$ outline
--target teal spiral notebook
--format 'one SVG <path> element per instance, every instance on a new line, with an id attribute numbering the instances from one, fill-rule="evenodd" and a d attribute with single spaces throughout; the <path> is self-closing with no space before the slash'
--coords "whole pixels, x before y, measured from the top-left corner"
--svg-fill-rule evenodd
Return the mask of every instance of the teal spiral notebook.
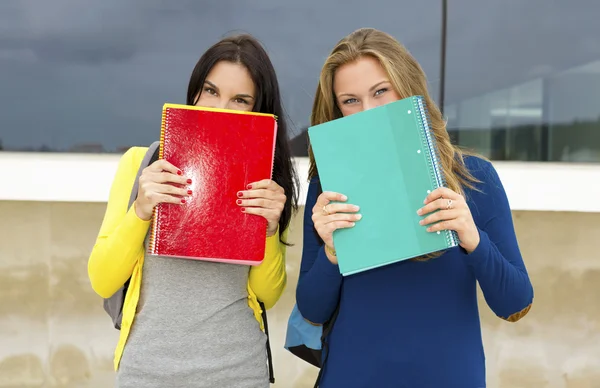
<path id="1" fill-rule="evenodd" d="M 342 193 L 348 197 L 347 203 L 358 205 L 363 216 L 354 228 L 336 230 L 333 236 L 341 274 L 347 276 L 422 255 L 447 249 L 458 245 L 457 235 L 454 231 L 430 232 L 418 223 L 424 216 L 417 215 L 416 211 L 423 206 L 423 202 L 429 192 L 445 184 L 434 136 L 430 129 L 428 113 L 424 99 L 420 96 L 414 96 L 309 128 L 309 136 L 323 190 Z"/>

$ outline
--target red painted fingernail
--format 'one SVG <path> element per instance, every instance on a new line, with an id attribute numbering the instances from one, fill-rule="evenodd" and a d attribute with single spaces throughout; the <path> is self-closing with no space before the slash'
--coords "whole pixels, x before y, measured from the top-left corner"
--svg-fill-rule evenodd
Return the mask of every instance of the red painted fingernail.
<path id="1" fill-rule="evenodd" d="M 192 183 L 192 180 L 191 179 L 187 179 L 187 183 L 190 184 Z"/>
<path id="2" fill-rule="evenodd" d="M 251 189 L 252 188 L 252 184 L 248 184 L 247 187 L 247 189 Z"/>
<path id="3" fill-rule="evenodd" d="M 237 204 L 240 205 L 242 204 L 242 200 L 237 200 Z"/>
<path id="4" fill-rule="evenodd" d="M 184 204 L 186 203 L 186 200 L 185 199 L 181 199 L 181 203 Z"/>
<path id="5" fill-rule="evenodd" d="M 192 195 L 192 190 L 188 190 L 187 193 L 188 195 Z"/>
<path id="6" fill-rule="evenodd" d="M 241 211 L 244 212 L 247 210 L 244 208 L 242 208 Z"/>
<path id="7" fill-rule="evenodd" d="M 243 194 L 241 191 L 237 193 L 237 196 L 241 198 L 243 195 Z"/>
<path id="8" fill-rule="evenodd" d="M 178 170 L 177 173 L 178 175 L 182 175 L 182 171 L 180 170 Z"/>

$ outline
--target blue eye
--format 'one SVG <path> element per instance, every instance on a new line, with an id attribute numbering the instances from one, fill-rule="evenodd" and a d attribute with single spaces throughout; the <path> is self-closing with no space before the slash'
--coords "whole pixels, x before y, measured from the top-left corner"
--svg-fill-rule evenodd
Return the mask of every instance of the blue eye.
<path id="1" fill-rule="evenodd" d="M 376 97 L 378 95 L 380 95 L 388 91 L 388 89 L 387 88 L 383 88 L 378 90 L 375 92 Z"/>
<path id="2" fill-rule="evenodd" d="M 351 98 L 349 99 L 345 100 L 344 99 L 343 104 L 349 104 L 357 102 L 357 99 L 355 98 Z"/>

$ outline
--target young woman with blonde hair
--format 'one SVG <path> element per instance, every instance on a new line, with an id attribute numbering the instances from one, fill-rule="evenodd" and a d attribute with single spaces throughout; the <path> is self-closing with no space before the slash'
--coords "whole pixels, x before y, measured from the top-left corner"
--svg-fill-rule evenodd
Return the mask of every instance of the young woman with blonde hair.
<path id="1" fill-rule="evenodd" d="M 313 106 L 311 125 L 319 124 L 414 95 L 423 95 L 431 116 L 431 124 L 439 148 L 442 167 L 447 180 L 447 187 L 434 190 L 425 198 L 423 208 L 413 210 L 424 217 L 421 226 L 431 233 L 441 230 L 455 230 L 461 245 L 450 250 L 394 264 L 346 277 L 340 276 L 332 234 L 338 229 L 351 227 L 361 219 L 359 204 L 348 203 L 344 193 L 322 192 L 314 159 L 310 154 L 310 179 L 304 219 L 304 248 L 297 292 L 297 305 L 304 318 L 316 324 L 328 323 L 339 306 L 337 317 L 328 336 L 320 387 L 485 388 L 485 364 L 476 294 L 476 282 L 480 285 L 488 305 L 502 319 L 513 323 L 526 315 L 533 301 L 533 290 L 516 239 L 509 204 L 501 182 L 491 163 L 479 157 L 467 155 L 451 144 L 444 119 L 428 92 L 425 74 L 417 62 L 401 44 L 388 34 L 374 29 L 360 29 L 347 36 L 337 44 L 323 66 Z"/>

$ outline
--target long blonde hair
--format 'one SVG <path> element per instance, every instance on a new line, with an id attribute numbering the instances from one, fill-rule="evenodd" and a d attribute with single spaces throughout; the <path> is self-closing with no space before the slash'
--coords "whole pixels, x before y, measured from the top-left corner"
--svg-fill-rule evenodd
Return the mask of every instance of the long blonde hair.
<path id="1" fill-rule="evenodd" d="M 479 181 L 471 175 L 465 165 L 463 157 L 465 152 L 451 143 L 449 135 L 446 129 L 446 123 L 439 109 L 428 93 L 426 76 L 420 65 L 402 44 L 388 34 L 372 28 L 363 28 L 353 32 L 341 40 L 335 47 L 325 62 L 322 69 L 314 100 L 311 117 L 311 126 L 316 125 L 342 117 L 342 113 L 336 103 L 333 88 L 333 81 L 336 70 L 346 64 L 354 62 L 362 57 L 369 56 L 377 59 L 386 72 L 392 85 L 401 98 L 417 95 L 422 95 L 430 113 L 430 124 L 438 146 L 441 165 L 446 179 L 447 187 L 464 196 L 464 188 L 474 188 L 474 183 Z M 318 173 L 313 153 L 309 144 L 309 178 L 316 177 Z M 438 252 L 418 259 L 423 260 L 439 256 Z"/>

